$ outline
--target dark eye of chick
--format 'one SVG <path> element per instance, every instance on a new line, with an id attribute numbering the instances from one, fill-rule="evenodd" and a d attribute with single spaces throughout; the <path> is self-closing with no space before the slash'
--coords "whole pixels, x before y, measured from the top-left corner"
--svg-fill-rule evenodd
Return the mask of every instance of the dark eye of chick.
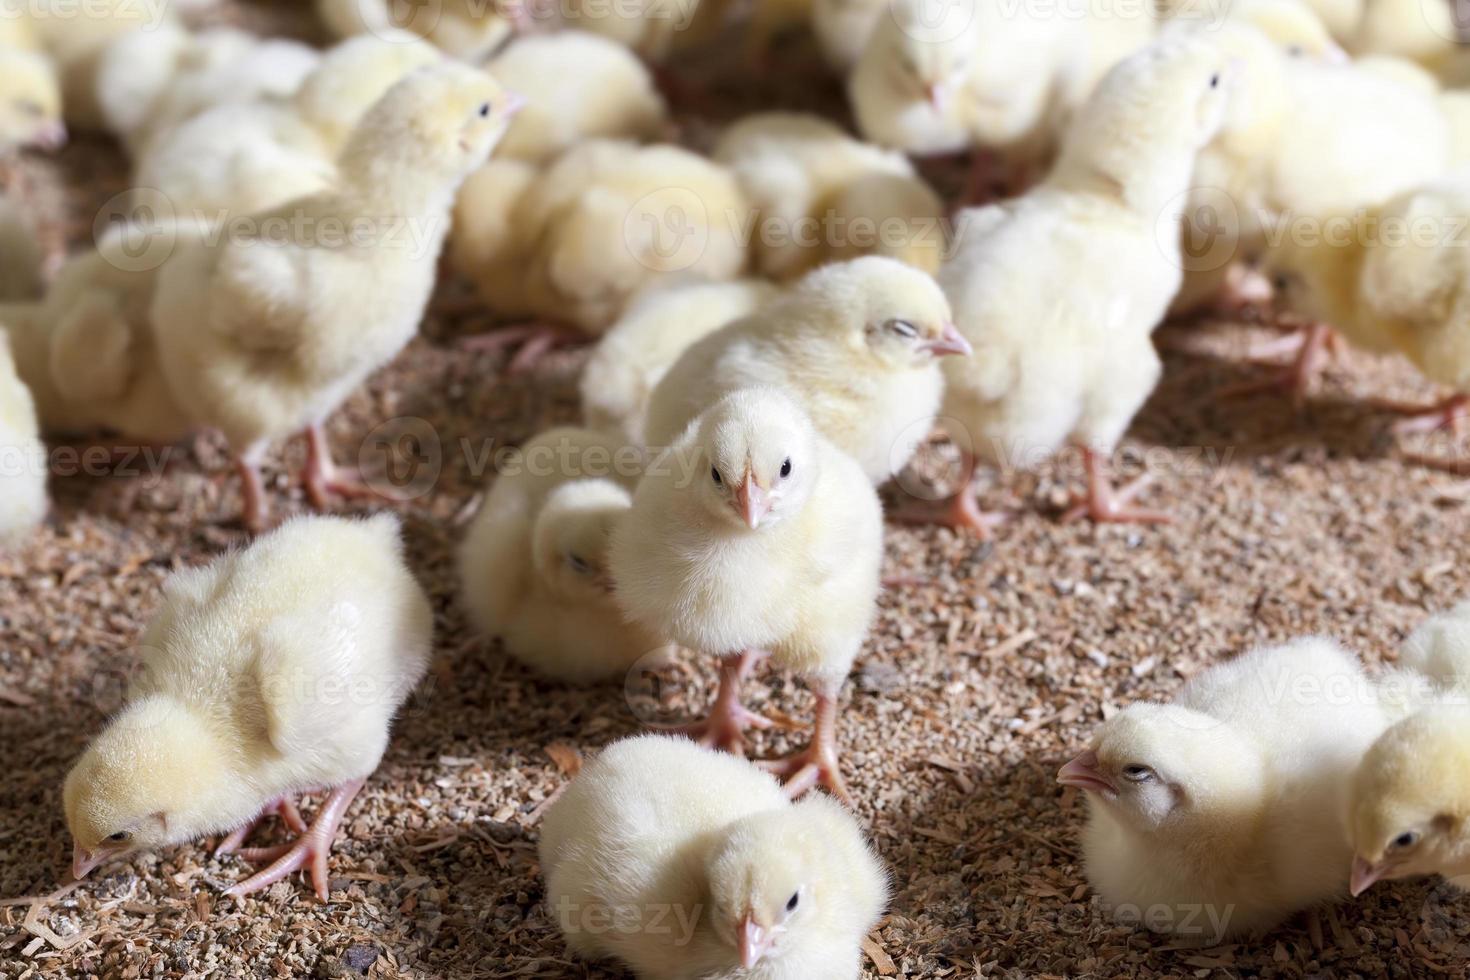
<path id="1" fill-rule="evenodd" d="M 792 912 L 798 907 L 799 901 L 799 893 L 793 893 L 793 894 L 786 904 L 787 913 Z"/>
<path id="2" fill-rule="evenodd" d="M 578 555 L 573 554 L 568 556 L 567 560 L 570 567 L 576 572 L 580 574 L 585 574 L 590 572 L 591 568 L 589 564 Z"/>
<path id="3" fill-rule="evenodd" d="M 1288 47 L 1288 53 L 1290 57 L 1298 58 L 1304 55 L 1304 49 L 1299 45 L 1292 45 Z"/>
<path id="4" fill-rule="evenodd" d="M 116 843 L 122 843 L 127 841 L 131 836 L 129 832 L 121 831 L 110 835 L 107 839 L 108 841 Z"/>
<path id="5" fill-rule="evenodd" d="M 899 319 L 895 319 L 887 322 L 886 327 L 888 330 L 902 337 L 909 338 L 914 338 L 918 336 L 918 331 L 916 327 L 907 321 Z"/>
<path id="6" fill-rule="evenodd" d="M 1152 770 L 1145 766 L 1136 764 L 1124 767 L 1123 772 L 1124 777 L 1131 781 L 1138 782 L 1145 782 L 1150 780 L 1153 776 Z"/>
<path id="7" fill-rule="evenodd" d="M 1392 847 L 1396 849 L 1404 849 L 1413 846 L 1418 840 L 1418 834 L 1412 831 L 1408 831 L 1398 836 L 1392 843 Z"/>
<path id="8" fill-rule="evenodd" d="M 723 486 L 723 479 L 717 467 L 711 467 L 711 477 L 716 486 Z"/>
<path id="9" fill-rule="evenodd" d="M 789 457 L 783 461 L 780 471 L 780 475 L 783 479 L 789 477 L 792 471 L 792 463 Z"/>
<path id="10" fill-rule="evenodd" d="M 487 118 L 490 116 L 492 109 L 492 104 L 488 102 L 481 105 L 478 112 L 480 117 Z"/>
<path id="11" fill-rule="evenodd" d="M 1218 88 L 1221 79 L 1220 75 L 1217 73 L 1211 76 L 1210 81 L 1210 88 L 1214 89 Z"/>

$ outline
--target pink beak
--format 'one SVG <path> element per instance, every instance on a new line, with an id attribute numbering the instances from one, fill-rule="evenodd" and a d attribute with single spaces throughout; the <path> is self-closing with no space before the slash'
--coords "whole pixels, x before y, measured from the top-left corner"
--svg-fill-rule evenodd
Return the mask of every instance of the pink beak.
<path id="1" fill-rule="evenodd" d="M 1116 786 L 1102 775 L 1099 769 L 1100 762 L 1096 752 L 1087 750 L 1063 766 L 1058 773 L 1057 778 L 1058 784 L 1112 796 L 1118 795 Z"/>
<path id="2" fill-rule="evenodd" d="M 504 103 L 504 111 L 508 117 L 512 117 L 524 109 L 528 103 L 527 99 L 518 93 L 507 91 Z"/>
<path id="3" fill-rule="evenodd" d="M 1360 856 L 1355 856 L 1351 869 L 1350 882 L 1350 893 L 1355 899 L 1374 884 L 1385 877 L 1387 869 L 1383 864 L 1375 865 L 1370 863 Z"/>
<path id="4" fill-rule="evenodd" d="M 939 339 L 925 345 L 925 349 L 937 356 L 950 355 L 956 355 L 969 356 L 973 354 L 973 347 L 953 323 L 946 323 L 944 331 Z"/>
<path id="5" fill-rule="evenodd" d="M 749 969 L 757 965 L 769 952 L 774 938 L 768 930 L 758 925 L 749 915 L 742 920 L 739 929 L 738 938 L 742 968 Z"/>
<path id="6" fill-rule="evenodd" d="M 95 852 L 84 849 L 79 844 L 75 844 L 72 868 L 72 875 L 74 879 L 79 881 L 85 878 L 89 873 L 108 859 L 108 853 L 100 850 Z"/>
<path id="7" fill-rule="evenodd" d="M 1334 43 L 1329 43 L 1323 52 L 1322 59 L 1324 63 L 1334 65 L 1346 65 L 1350 64 L 1352 60 L 1349 54 L 1340 46 Z"/>
<path id="8" fill-rule="evenodd" d="M 769 512 L 771 507 L 768 493 L 755 482 L 753 475 L 747 473 L 745 481 L 734 490 L 734 507 L 752 531 L 758 528 L 762 520 Z"/>
<path id="9" fill-rule="evenodd" d="M 68 143 L 68 132 L 66 126 L 61 121 L 54 121 L 46 124 L 39 129 L 34 136 L 33 143 L 37 148 L 47 151 L 56 151 L 61 149 Z"/>
<path id="10" fill-rule="evenodd" d="M 947 86 L 940 84 L 930 84 L 925 87 L 926 98 L 930 105 L 938 112 L 943 112 L 949 101 L 949 95 Z"/>

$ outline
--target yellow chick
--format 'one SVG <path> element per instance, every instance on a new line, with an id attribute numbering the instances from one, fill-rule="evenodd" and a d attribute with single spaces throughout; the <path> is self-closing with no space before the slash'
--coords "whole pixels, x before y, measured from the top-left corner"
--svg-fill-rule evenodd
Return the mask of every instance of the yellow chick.
<path id="1" fill-rule="evenodd" d="M 66 120 L 76 129 L 103 130 L 106 122 L 99 100 L 98 72 L 108 46 L 123 35 L 134 32 L 156 30 L 176 19 L 173 9 L 167 5 L 140 3 L 135 0 L 92 0 L 82 5 L 66 0 L 25 0 L 22 6 L 44 51 L 54 65 L 60 79 Z"/>
<path id="2" fill-rule="evenodd" d="M 1163 522 L 1167 515 L 1134 507 L 1131 501 L 1144 483 L 1115 491 L 1106 462 L 1157 382 L 1162 366 L 1150 340 L 1181 280 L 1182 257 L 1158 231 L 1159 215 L 1189 187 L 1196 154 L 1221 127 L 1233 80 L 1230 62 L 1220 50 L 1198 40 L 1163 41 L 1121 63 L 1103 82 L 1073 126 L 1053 174 L 1025 196 L 1005 204 L 962 212 L 957 220 L 956 247 L 938 277 L 954 309 L 956 324 L 975 350 L 975 357 L 946 361 L 944 415 L 961 452 L 1011 466 L 1047 457 L 1071 439 L 1083 449 L 1089 478 L 1085 501 L 1067 515 L 1103 521 Z M 979 511 L 967 487 L 957 495 L 950 522 L 984 531 L 997 519 Z M 1089 268 L 1107 273 L 1078 275 Z"/>
<path id="3" fill-rule="evenodd" d="M 1317 12 L 1303 0 L 1235 0 L 1230 5 L 1228 16 L 1256 27 L 1279 46 L 1289 57 L 1314 59 L 1333 64 L 1345 64 L 1350 60 L 1348 54 L 1336 40 Z"/>
<path id="4" fill-rule="evenodd" d="M 1104 723 L 1089 749 L 1060 769 L 1058 782 L 1086 792 L 1089 815 L 1082 841 L 1088 880 L 1117 917 L 1213 946 L 1231 937 L 1259 934 L 1295 912 L 1342 898 L 1347 892 L 1350 849 L 1341 830 L 1344 788 L 1367 748 L 1387 724 L 1372 685 L 1353 657 L 1324 639 L 1305 639 L 1280 647 L 1253 651 L 1194 676 L 1170 704 L 1135 703 Z"/>
<path id="5" fill-rule="evenodd" d="M 407 30 L 422 37 L 450 56 L 472 63 L 480 63 L 500 48 L 527 12 L 527 4 L 518 0 L 501 3 L 494 0 L 437 0 L 433 3 L 404 5 L 393 0 L 316 0 L 318 16 L 336 37 L 342 38 Z"/>
<path id="6" fill-rule="evenodd" d="M 891 0 L 813 0 L 811 15 L 811 27 L 823 56 L 831 68 L 845 75 L 855 67 L 877 25 L 889 8 Z"/>
<path id="7" fill-rule="evenodd" d="M 32 147 L 49 151 L 57 150 L 66 143 L 68 135 L 62 116 L 62 98 L 58 80 L 53 66 L 45 56 L 37 52 L 0 46 L 0 157 L 18 149 Z"/>
<path id="8" fill-rule="evenodd" d="M 568 325 L 585 334 L 600 335 L 619 317 L 634 294 L 664 279 L 692 276 L 724 281 L 740 275 L 746 264 L 751 211 L 731 172 L 680 147 L 592 139 L 568 151 L 540 174 L 519 161 L 497 161 L 468 180 L 457 205 L 451 255 L 457 270 L 475 282 L 483 299 L 497 314 L 535 318 L 544 323 Z M 512 368 L 526 367 L 558 337 L 558 331 L 543 331 L 525 347 Z"/>
<path id="9" fill-rule="evenodd" d="M 758 271 L 774 278 L 793 278 L 829 261 L 869 254 L 885 255 L 905 261 L 929 273 L 937 271 L 944 251 L 943 204 L 902 154 L 859 142 L 820 116 L 773 112 L 747 116 L 726 130 L 712 154 L 715 161 L 731 168 L 756 212 L 752 257 Z"/>
<path id="10" fill-rule="evenodd" d="M 671 53 L 696 43 L 705 36 L 703 30 L 696 32 L 691 28 L 706 26 L 701 17 L 705 5 L 725 9 L 717 0 L 628 0 L 611 5 L 602 0 L 564 0 L 557 8 L 562 26 L 597 34 L 635 51 L 647 60 L 656 63 L 666 60 Z"/>
<path id="11" fill-rule="evenodd" d="M 155 851 L 214 834 L 229 834 L 218 852 L 236 851 L 259 820 L 279 809 L 297 822 L 293 799 L 319 787 L 329 791 L 315 822 L 291 846 L 240 850 L 241 857 L 270 864 L 225 893 L 242 897 L 308 867 L 319 899 L 328 900 L 327 857 L 344 814 L 382 758 L 393 717 L 427 670 L 431 649 L 433 608 L 405 564 L 397 517 L 381 514 L 365 522 L 316 517 L 294 519 L 245 550 L 228 554 L 207 566 L 177 572 L 164 584 L 162 605 L 142 638 L 143 670 L 130 686 L 130 702 L 89 746 L 65 779 L 65 816 L 74 841 L 73 875 L 80 879 L 101 865 L 131 853 Z"/>
<path id="12" fill-rule="evenodd" d="M 1408 59 L 1441 76 L 1452 69 L 1461 51 L 1461 27 L 1456 21 L 1456 6 L 1450 2 L 1426 2 L 1422 0 L 1363 0 L 1363 13 L 1351 37 L 1346 40 L 1347 47 L 1357 56 L 1384 55 Z"/>
<path id="13" fill-rule="evenodd" d="M 44 253 L 31 222 L 13 198 L 0 196 L 0 302 L 10 303 L 31 300 L 40 296 L 44 288 Z"/>
<path id="14" fill-rule="evenodd" d="M 847 799 L 837 755 L 837 697 L 874 617 L 882 550 L 882 506 L 860 466 L 821 436 L 798 403 L 776 388 L 747 388 L 728 394 L 700 415 L 653 461 L 635 493 L 632 512 L 614 531 L 611 564 L 618 600 L 628 615 L 653 633 L 692 650 L 722 657 L 720 692 L 709 720 L 691 730 L 707 743 L 739 751 L 745 729 L 767 723 L 741 706 L 738 686 L 754 651 L 768 651 L 776 665 L 807 677 L 817 699 L 815 731 L 809 749 L 773 767 L 789 778 L 788 791 L 797 796 L 819 783 Z"/>
<path id="15" fill-rule="evenodd" d="M 855 817 L 838 803 L 817 797 L 792 804 L 774 780 L 748 763 L 675 738 L 649 735 L 614 743 L 587 765 L 543 818 L 539 851 L 549 911 L 573 952 L 589 960 L 616 959 L 641 980 L 699 977 L 703 980 L 856 980 L 860 974 L 860 944 L 881 916 L 889 892 L 886 872 L 865 840 Z"/>
<path id="16" fill-rule="evenodd" d="M 688 348 L 657 385 L 650 400 L 646 429 L 650 446 L 669 446 L 695 417 L 728 393 L 757 384 L 780 388 L 801 406 L 825 439 L 854 459 L 874 484 L 881 484 L 901 470 L 931 430 L 944 388 L 939 361 L 949 355 L 969 356 L 970 347 L 951 322 L 950 308 L 937 284 L 929 275 L 892 259 L 871 257 L 819 268 L 751 316 L 729 324 Z"/>
<path id="17" fill-rule="evenodd" d="M 3 327 L 0 323 L 0 548 L 15 545 L 43 522 L 49 506 L 46 489 L 49 470 L 46 448 L 39 438 L 39 424 L 31 394 L 18 375 Z"/>
<path id="18" fill-rule="evenodd" d="M 244 518 L 248 528 L 262 529 L 268 512 L 258 467 L 270 443 L 304 431 L 308 437 L 307 490 L 314 504 L 324 507 L 329 492 L 363 493 L 362 483 L 338 472 L 330 459 L 322 427 L 325 418 L 372 373 L 397 354 L 416 332 L 437 276 L 437 260 L 456 190 L 467 175 L 483 164 L 519 106 L 517 100 L 484 72 L 447 62 L 415 72 L 392 87 L 366 114 L 339 159 L 340 183 L 328 191 L 253 217 L 250 229 L 177 252 L 162 268 L 151 314 L 170 387 L 195 423 L 220 429 L 235 454 L 244 485 Z M 277 220 L 302 231 L 281 240 Z"/>
<path id="19" fill-rule="evenodd" d="M 499 637 L 508 653 L 531 668 L 558 679 L 580 684 L 622 676 L 639 659 L 663 646 L 656 636 L 625 620 L 614 599 L 608 560 L 613 529 L 630 512 L 632 491 L 642 470 L 642 452 L 609 436 L 583 429 L 557 428 L 536 436 L 498 466 L 499 473 L 457 553 L 462 605 L 476 629 L 486 636 Z"/>
<path id="20" fill-rule="evenodd" d="M 519 38 L 488 63 L 487 69 L 503 84 L 527 99 L 527 108 L 519 114 L 496 152 L 497 158 L 523 160 L 536 164 L 547 163 L 576 144 L 597 137 L 649 142 L 665 133 L 669 125 L 667 108 L 647 68 L 628 49 L 603 37 L 578 30 Z"/>
<path id="21" fill-rule="evenodd" d="M 778 288 L 763 280 L 746 279 L 729 282 L 672 282 L 641 292 L 598 343 L 584 367 L 580 383 L 583 418 L 588 427 L 617 435 L 632 445 L 647 446 L 645 427 L 650 399 L 660 380 L 687 348 L 727 324 L 751 314 L 778 295 Z"/>

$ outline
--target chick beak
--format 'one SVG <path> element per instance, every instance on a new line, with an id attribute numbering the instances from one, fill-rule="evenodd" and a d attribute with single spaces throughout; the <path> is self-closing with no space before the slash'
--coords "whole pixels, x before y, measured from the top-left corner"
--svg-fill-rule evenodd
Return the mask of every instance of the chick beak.
<path id="1" fill-rule="evenodd" d="M 1351 64 L 1351 57 L 1344 48 L 1337 44 L 1329 42 L 1322 53 L 1322 61 L 1327 64 L 1340 66 Z"/>
<path id="2" fill-rule="evenodd" d="M 942 83 L 932 83 L 925 86 L 926 99 L 936 112 L 943 112 L 948 104 L 949 98 L 948 86 Z"/>
<path id="3" fill-rule="evenodd" d="M 83 879 L 93 870 L 107 859 L 107 853 L 100 849 L 96 851 L 90 851 L 74 843 L 74 852 L 72 868 L 72 877 L 79 881 Z"/>
<path id="4" fill-rule="evenodd" d="M 741 922 L 738 931 L 738 939 L 742 967 L 746 969 L 754 968 L 769 953 L 774 937 L 770 931 L 756 923 L 751 915 L 747 915 Z"/>
<path id="5" fill-rule="evenodd" d="M 528 100 L 520 94 L 515 92 L 507 91 L 503 104 L 503 110 L 508 118 L 513 117 L 526 107 Z"/>
<path id="6" fill-rule="evenodd" d="M 46 123 L 37 131 L 33 140 L 35 146 L 45 151 L 57 151 L 63 148 L 68 142 L 68 131 L 64 123 L 58 120 Z"/>
<path id="7" fill-rule="evenodd" d="M 1099 768 L 1101 762 L 1095 751 L 1087 750 L 1067 763 L 1058 772 L 1057 781 L 1060 785 L 1078 788 L 1088 791 L 1113 796 L 1117 795 L 1117 787 L 1102 775 Z"/>
<path id="8" fill-rule="evenodd" d="M 973 354 L 973 347 L 954 324 L 946 322 L 942 335 L 939 338 L 924 345 L 924 349 L 937 356 L 950 355 L 969 356 Z"/>
<path id="9" fill-rule="evenodd" d="M 733 503 L 737 511 L 750 529 L 754 530 L 758 528 L 763 518 L 769 513 L 771 504 L 767 491 L 756 482 L 754 476 L 747 472 L 744 482 L 735 489 Z"/>
<path id="10" fill-rule="evenodd" d="M 1350 894 L 1356 898 L 1378 881 L 1384 878 L 1388 870 L 1384 862 L 1374 864 L 1369 862 L 1361 856 L 1355 856 L 1350 874 Z"/>

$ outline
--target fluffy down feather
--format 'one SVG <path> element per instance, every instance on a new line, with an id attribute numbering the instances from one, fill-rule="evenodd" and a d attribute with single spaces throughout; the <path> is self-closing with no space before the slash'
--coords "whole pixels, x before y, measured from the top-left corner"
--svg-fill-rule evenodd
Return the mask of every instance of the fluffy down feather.
<path id="1" fill-rule="evenodd" d="M 30 221 L 13 199 L 0 195 L 0 302 L 14 302 L 34 299 L 40 296 L 44 288 L 43 265 L 43 251 Z"/>
<path id="2" fill-rule="evenodd" d="M 46 491 L 48 463 L 45 445 L 39 440 L 39 425 L 34 404 L 28 389 L 17 374 L 6 336 L 0 323 L 0 548 L 19 542 L 44 520 L 49 506 Z"/>

